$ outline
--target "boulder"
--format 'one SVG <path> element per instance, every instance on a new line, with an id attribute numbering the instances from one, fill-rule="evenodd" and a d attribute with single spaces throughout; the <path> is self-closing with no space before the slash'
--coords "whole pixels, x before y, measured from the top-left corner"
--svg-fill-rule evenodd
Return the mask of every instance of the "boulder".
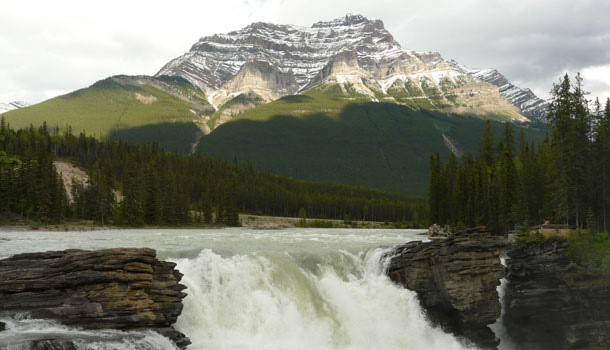
<path id="1" fill-rule="evenodd" d="M 190 342 L 186 336 L 172 327 L 183 309 L 182 300 L 186 295 L 183 291 L 186 287 L 179 283 L 182 276 L 173 263 L 157 260 L 155 250 L 146 248 L 118 248 L 92 251 L 72 250 L 19 254 L 0 261 L 0 310 L 17 313 L 28 312 L 32 318 L 53 319 L 65 325 L 76 326 L 88 329 L 153 330 L 172 339 L 179 347 L 185 348 Z M 41 343 L 42 348 L 54 349 L 52 344 Z"/>
<path id="2" fill-rule="evenodd" d="M 427 235 L 428 235 L 428 238 L 433 239 L 445 239 L 452 236 L 453 232 L 452 234 L 450 227 L 447 225 L 443 227 L 442 227 L 437 224 L 434 224 L 429 227 Z"/>
<path id="3" fill-rule="evenodd" d="M 507 243 L 503 236 L 493 236 L 481 229 L 475 229 L 449 235 L 446 239 L 423 242 L 410 242 L 395 249 L 389 265 L 388 274 L 393 281 L 417 293 L 421 304 L 430 320 L 444 329 L 458 336 L 463 336 L 482 348 L 495 348 L 499 341 L 488 326 L 501 316 L 501 307 L 496 289 L 505 273 L 499 257 L 506 249 Z"/>

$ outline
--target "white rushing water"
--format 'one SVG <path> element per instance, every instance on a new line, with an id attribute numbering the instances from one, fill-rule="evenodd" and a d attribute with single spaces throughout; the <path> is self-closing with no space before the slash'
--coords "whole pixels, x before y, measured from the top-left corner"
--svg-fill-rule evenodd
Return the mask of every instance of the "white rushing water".
<path id="1" fill-rule="evenodd" d="M 157 249 L 159 258 L 175 261 L 184 276 L 182 282 L 188 287 L 184 310 L 175 327 L 189 337 L 193 343 L 188 349 L 332 350 L 406 349 L 464 349 L 468 347 L 449 334 L 429 325 L 419 305 L 415 293 L 395 285 L 385 276 L 382 256 L 390 247 L 412 240 L 419 240 L 418 231 L 404 230 L 294 229 L 269 231 L 241 229 L 213 230 L 139 230 L 79 232 L 0 232 L 0 258 L 17 253 L 71 248 L 94 249 L 113 247 L 149 247 Z M 78 349 L 171 349 L 165 338 L 151 332 L 131 332 L 128 337 L 118 338 L 118 331 L 86 331 L 65 327 L 49 321 L 5 319 L 8 331 L 0 332 L 0 348 L 18 348 L 17 344 L 33 337 L 32 333 L 52 334 L 61 339 L 76 339 Z"/>

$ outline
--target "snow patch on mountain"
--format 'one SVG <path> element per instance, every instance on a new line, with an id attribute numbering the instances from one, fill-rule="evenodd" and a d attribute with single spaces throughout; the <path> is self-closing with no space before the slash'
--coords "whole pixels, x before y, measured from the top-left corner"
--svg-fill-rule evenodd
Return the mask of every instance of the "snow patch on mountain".
<path id="1" fill-rule="evenodd" d="M 13 101 L 15 102 L 4 103 L 0 103 L 0 113 L 2 113 L 10 111 L 16 109 L 23 108 L 29 106 L 29 104 L 25 102 L 21 101 Z"/>
<path id="2" fill-rule="evenodd" d="M 498 87 L 501 95 L 510 103 L 520 109 L 523 114 L 530 119 L 546 122 L 546 118 L 548 102 L 538 97 L 529 89 L 519 87 L 513 84 L 503 75 L 495 69 L 487 69 L 479 70 L 466 67 L 451 59 L 448 63 L 454 68 L 465 74 L 468 74 Z"/>
<path id="3" fill-rule="evenodd" d="M 309 85 L 333 57 L 346 51 L 356 52 L 365 69 L 381 60 L 398 59 L 401 55 L 410 54 L 397 43 L 379 20 L 370 20 L 358 15 L 349 15 L 332 21 L 315 23 L 311 28 L 291 25 L 281 25 L 257 22 L 237 31 L 202 38 L 185 54 L 170 62 L 159 71 L 156 75 L 177 75 L 182 76 L 206 92 L 210 92 L 219 89 L 233 78 L 246 62 L 259 61 L 267 62 L 281 72 L 293 75 L 299 87 Z M 291 92 L 298 91 L 298 87 Z"/>
<path id="4" fill-rule="evenodd" d="M 385 28 L 382 21 L 368 19 L 360 15 L 347 15 L 330 21 L 318 22 L 308 27 L 257 22 L 237 31 L 204 37 L 192 46 L 190 51 L 166 64 L 155 76 L 180 76 L 206 92 L 209 102 L 218 110 L 239 93 L 253 93 L 268 102 L 287 95 L 302 93 L 321 84 L 338 84 L 346 94 L 357 94 L 373 100 L 436 108 L 458 113 L 501 114 L 520 121 L 528 121 L 523 111 L 538 107 L 527 94 L 528 90 L 519 90 L 494 70 L 477 71 L 458 64 L 454 61 L 445 61 L 439 53 L 404 49 Z"/>

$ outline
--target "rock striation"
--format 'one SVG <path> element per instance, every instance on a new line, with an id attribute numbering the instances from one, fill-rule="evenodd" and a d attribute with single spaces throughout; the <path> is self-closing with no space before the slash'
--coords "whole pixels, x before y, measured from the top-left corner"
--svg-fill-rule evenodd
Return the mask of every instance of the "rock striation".
<path id="1" fill-rule="evenodd" d="M 433 240 L 429 242 L 410 242 L 395 249 L 389 263 L 388 274 L 393 281 L 417 293 L 421 304 L 431 321 L 456 335 L 465 337 L 483 348 L 495 348 L 499 342 L 488 325 L 493 323 L 500 317 L 501 307 L 496 289 L 505 273 L 499 257 L 505 251 L 507 244 L 504 237 L 491 235 L 481 230 L 470 230 L 454 234 L 449 238 Z"/>
<path id="2" fill-rule="evenodd" d="M 592 270 L 578 264 L 566 254 L 568 243 L 565 239 L 551 239 L 541 243 L 530 244 L 522 248 L 514 249 L 508 252 L 507 269 L 508 285 L 505 294 L 505 311 L 503 322 L 509 336 L 515 344 L 542 349 L 610 349 L 610 274 Z"/>
<path id="3" fill-rule="evenodd" d="M 501 96 L 511 104 L 519 109 L 523 115 L 529 119 L 545 123 L 548 122 L 546 118 L 547 114 L 548 102 L 535 95 L 530 89 L 518 87 L 509 81 L 505 76 L 495 69 L 487 69 L 479 70 L 466 67 L 451 59 L 448 63 L 455 69 L 461 73 L 469 75 L 498 87 Z"/>
<path id="4" fill-rule="evenodd" d="M 185 348 L 190 342 L 186 336 L 172 327 L 183 309 L 182 300 L 186 295 L 183 291 L 186 287 L 179 283 L 182 276 L 173 263 L 157 260 L 155 250 L 146 248 L 117 248 L 92 251 L 72 250 L 19 254 L 0 261 L 0 310 L 6 313 L 29 313 L 31 318 L 41 318 L 55 320 L 65 325 L 70 325 L 88 329 L 153 330 L 171 339 L 181 348 Z"/>
<path id="5" fill-rule="evenodd" d="M 254 93 L 266 102 L 326 85 L 338 85 L 346 96 L 373 101 L 389 102 L 459 113 L 490 114 L 500 114 L 521 122 L 530 121 L 519 108 L 531 106 L 524 97 L 506 99 L 510 94 L 501 92 L 500 85 L 477 76 L 451 61 L 444 60 L 439 53 L 405 49 L 398 43 L 380 20 L 372 20 L 359 15 L 348 15 L 329 21 L 316 23 L 309 27 L 256 22 L 242 29 L 225 34 L 218 34 L 201 38 L 187 53 L 174 59 L 161 68 L 156 77 L 181 77 L 206 93 L 211 104 L 218 109 L 235 97 L 245 93 Z"/>

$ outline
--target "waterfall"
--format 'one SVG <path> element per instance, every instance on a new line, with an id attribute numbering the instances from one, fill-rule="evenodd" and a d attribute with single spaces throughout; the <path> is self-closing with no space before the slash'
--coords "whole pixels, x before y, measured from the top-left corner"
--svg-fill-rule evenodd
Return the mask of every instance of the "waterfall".
<path id="1" fill-rule="evenodd" d="M 339 349 L 343 350 L 396 349 L 465 349 L 464 345 L 450 335 L 430 326 L 421 309 L 415 293 L 395 285 L 385 276 L 381 259 L 385 250 L 377 248 L 364 253 L 352 253 L 340 250 L 333 253 L 319 254 L 308 252 L 221 255 L 209 249 L 203 250 L 195 259 L 177 259 L 178 267 L 185 275 L 182 282 L 187 285 L 189 295 L 185 300 L 185 309 L 177 324 L 177 328 L 189 336 L 193 342 L 189 349 Z"/>
<path id="2" fill-rule="evenodd" d="M 421 239 L 420 231 L 412 230 L 320 229 L 254 230 L 243 229 L 180 230 L 116 230 L 89 232 L 16 232 L 0 233 L 0 257 L 26 252 L 74 248 L 93 249 L 116 247 L 149 247 L 157 249 L 160 259 L 175 261 L 184 276 L 182 281 L 188 288 L 183 311 L 175 326 L 193 341 L 187 350 L 335 350 L 366 350 L 375 349 L 394 350 L 465 349 L 469 347 L 455 337 L 431 326 L 423 312 L 415 293 L 392 283 L 383 271 L 387 262 L 382 259 L 388 250 L 381 248 Z M 64 339 L 72 341 L 77 349 L 163 350 L 176 348 L 169 340 L 153 332 L 122 332 L 114 330 L 86 330 L 64 326 L 48 320 L 31 320 L 4 313 L 0 309 L 0 320 L 8 329 L 0 332 L 0 349 L 20 349 L 35 339 Z"/>
<path id="3" fill-rule="evenodd" d="M 499 300 L 501 307 L 501 314 L 494 324 L 489 326 L 494 332 L 497 338 L 500 339 L 500 343 L 497 350 L 509 350 L 518 349 L 517 345 L 513 343 L 508 335 L 505 327 L 503 323 L 503 317 L 505 313 L 505 295 L 508 284 L 508 280 L 505 278 L 500 278 L 500 285 L 496 288 L 499 296 Z M 506 260 L 509 258 L 505 255 L 501 255 L 500 258 L 501 265 L 506 268 Z"/>

